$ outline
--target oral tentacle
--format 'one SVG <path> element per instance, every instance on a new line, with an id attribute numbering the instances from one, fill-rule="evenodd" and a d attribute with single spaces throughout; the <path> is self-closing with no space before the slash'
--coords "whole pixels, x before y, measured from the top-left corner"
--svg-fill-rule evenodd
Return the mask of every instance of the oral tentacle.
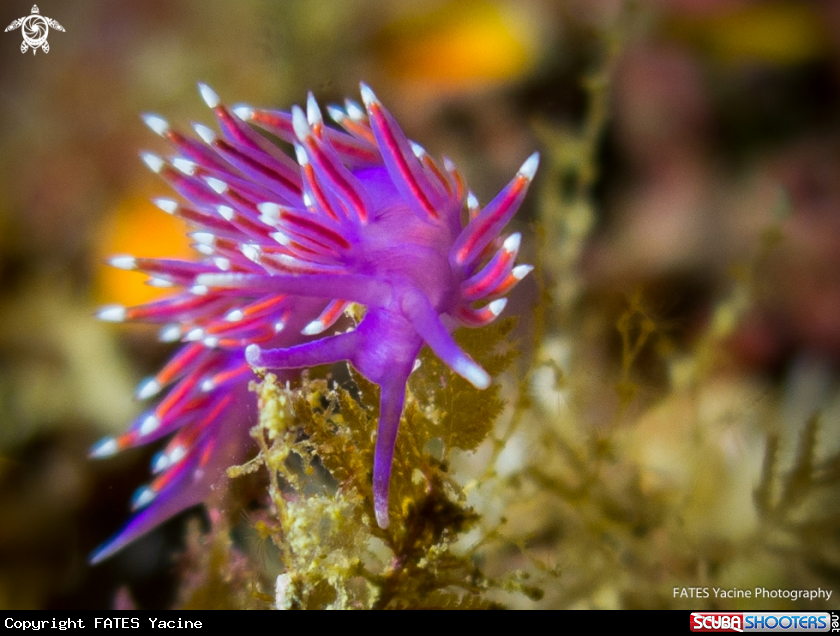
<path id="1" fill-rule="evenodd" d="M 245 353 L 246 360 L 254 367 L 276 369 L 301 368 L 333 363 L 345 360 L 351 359 L 361 343 L 358 333 L 350 332 L 283 349 L 263 350 L 257 345 L 251 345 L 246 348 Z"/>
<path id="2" fill-rule="evenodd" d="M 423 339 L 440 359 L 446 363 L 453 370 L 479 389 L 487 388 L 490 384 L 490 376 L 475 361 L 460 348 L 440 319 L 437 313 L 423 294 L 415 290 L 411 290 L 402 297 L 400 306 L 403 313 Z"/>

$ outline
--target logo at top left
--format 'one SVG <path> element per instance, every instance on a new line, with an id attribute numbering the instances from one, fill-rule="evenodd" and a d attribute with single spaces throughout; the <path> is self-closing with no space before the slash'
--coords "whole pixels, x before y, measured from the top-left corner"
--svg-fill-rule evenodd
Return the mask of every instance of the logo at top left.
<path id="1" fill-rule="evenodd" d="M 50 27 L 59 31 L 66 31 L 57 21 L 40 15 L 37 5 L 33 5 L 30 15 L 15 20 L 4 30 L 7 32 L 21 27 L 23 38 L 23 42 L 21 45 L 21 52 L 25 53 L 30 47 L 34 55 L 38 48 L 42 48 L 45 53 L 49 53 L 49 45 L 47 39 Z"/>

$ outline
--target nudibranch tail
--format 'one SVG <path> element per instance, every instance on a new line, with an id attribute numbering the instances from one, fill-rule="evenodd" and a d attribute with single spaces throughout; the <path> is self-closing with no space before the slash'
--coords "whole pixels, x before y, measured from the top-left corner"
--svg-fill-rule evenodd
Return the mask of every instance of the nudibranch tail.
<path id="1" fill-rule="evenodd" d="M 197 503 L 206 502 L 229 466 L 243 460 L 250 446 L 248 431 L 256 416 L 255 399 L 247 390 L 253 368 L 296 369 L 346 360 L 382 390 L 373 470 L 373 507 L 378 525 L 389 526 L 389 487 L 393 455 L 406 393 L 406 383 L 425 344 L 455 372 L 480 389 L 488 387 L 492 379 L 455 341 L 450 333 L 456 325 L 481 326 L 495 319 L 505 307 L 507 292 L 532 269 L 516 262 L 522 236 L 498 237 L 523 200 L 538 166 L 537 154 L 527 159 L 511 182 L 483 209 L 450 160 L 435 161 L 420 145 L 410 140 L 368 86 L 360 87 L 364 108 L 352 100 L 326 109 L 341 129 L 329 127 L 311 93 L 304 107 L 285 112 L 240 105 L 229 108 L 209 86 L 200 83 L 199 93 L 214 115 L 219 132 L 196 123 L 196 139 L 177 132 L 159 115 L 142 115 L 147 126 L 171 144 L 177 154 L 168 160 L 147 151 L 142 160 L 185 199 L 184 203 L 164 198 L 154 200 L 159 208 L 190 223 L 199 259 L 192 261 L 117 256 L 110 265 L 146 273 L 152 284 L 181 289 L 167 298 L 136 307 L 108 306 L 98 312 L 99 319 L 110 321 L 140 320 L 162 324 L 161 340 L 183 342 L 165 368 L 138 386 L 137 399 L 162 398 L 122 435 L 101 440 L 91 451 L 91 457 L 102 457 L 173 434 L 171 441 L 152 461 L 153 482 L 137 491 L 132 506 L 138 511 L 126 526 L 91 557 L 95 563 L 109 556 L 171 516 Z M 352 302 L 367 308 L 360 323 L 344 333 L 327 334 Z M 294 160 L 251 127 L 259 127 L 294 146 Z"/>
<path id="2" fill-rule="evenodd" d="M 389 511 L 389 489 L 394 450 L 402 412 L 408 376 L 403 368 L 402 373 L 398 372 L 391 378 L 384 381 L 381 386 L 381 398 L 377 437 L 375 451 L 373 473 L 373 488 L 375 517 L 379 526 L 384 529 L 388 528 L 390 524 Z"/>

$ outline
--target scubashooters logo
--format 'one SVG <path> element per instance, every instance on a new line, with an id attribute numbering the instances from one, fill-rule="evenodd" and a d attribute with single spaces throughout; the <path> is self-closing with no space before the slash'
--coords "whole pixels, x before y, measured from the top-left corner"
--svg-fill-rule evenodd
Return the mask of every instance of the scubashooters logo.
<path id="1" fill-rule="evenodd" d="M 21 28 L 23 37 L 23 42 L 21 46 L 21 52 L 25 54 L 30 47 L 34 55 L 39 47 L 47 54 L 49 51 L 49 45 L 47 39 L 50 27 L 56 30 L 64 32 L 65 30 L 57 21 L 40 15 L 39 9 L 37 5 L 33 5 L 30 15 L 15 20 L 4 30 L 7 32 Z"/>
<path id="2" fill-rule="evenodd" d="M 695 632 L 777 632 L 790 633 L 827 632 L 831 630 L 832 618 L 828 612 L 692 612 L 690 616 L 690 631 Z"/>

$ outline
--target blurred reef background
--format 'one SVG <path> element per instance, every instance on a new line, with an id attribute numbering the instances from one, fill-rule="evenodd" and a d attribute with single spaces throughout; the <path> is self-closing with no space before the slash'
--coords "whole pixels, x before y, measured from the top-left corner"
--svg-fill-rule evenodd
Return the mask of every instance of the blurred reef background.
<path id="1" fill-rule="evenodd" d="M 67 30 L 49 33 L 50 53 L 21 54 L 18 30 L 0 36 L 0 600 L 1 608 L 361 607 L 653 608 L 814 610 L 835 607 L 840 590 L 840 6 L 835 0 L 457 0 L 416 3 L 405 0 L 189 0 L 130 2 L 44 0 L 38 7 Z M 232 480 L 239 500 L 223 518 L 197 510 L 180 516 L 100 566 L 89 568 L 86 557 L 127 519 L 130 493 L 147 479 L 152 447 L 94 463 L 86 455 L 95 439 L 121 431 L 140 410 L 132 389 L 172 352 L 149 326 L 98 324 L 92 314 L 101 303 L 140 304 L 160 291 L 144 284 L 143 277 L 104 266 L 109 254 L 189 255 L 186 228 L 148 202 L 169 188 L 138 161 L 139 150 L 165 148 L 137 115 L 157 111 L 182 130 L 192 121 L 211 122 L 195 86 L 206 81 L 227 101 L 287 109 L 312 90 L 322 104 L 358 96 L 358 81 L 369 82 L 409 135 L 435 155 L 450 155 L 483 203 L 500 189 L 534 148 L 543 152 L 538 180 L 512 226 L 523 232 L 523 259 L 538 266 L 513 294 L 501 327 L 463 336 L 498 371 L 496 388 L 483 398 L 427 381 L 445 373 L 428 355 L 413 391 L 415 427 L 400 430 L 406 470 L 395 492 L 429 509 L 405 507 L 405 532 L 382 535 L 356 510 L 367 486 L 341 452 L 362 443 L 334 432 L 350 421 L 373 426 L 363 411 L 370 388 L 345 370 L 315 372 L 287 391 L 268 378 L 256 388 L 263 406 L 261 459 L 234 472 L 254 474 Z M 716 599 L 712 589 L 832 590 L 832 600 Z M 28 1 L 4 2 L 0 23 L 30 14 Z M 709 599 L 683 598 L 674 588 L 709 587 Z M 481 406 L 481 426 L 461 426 Z"/>

